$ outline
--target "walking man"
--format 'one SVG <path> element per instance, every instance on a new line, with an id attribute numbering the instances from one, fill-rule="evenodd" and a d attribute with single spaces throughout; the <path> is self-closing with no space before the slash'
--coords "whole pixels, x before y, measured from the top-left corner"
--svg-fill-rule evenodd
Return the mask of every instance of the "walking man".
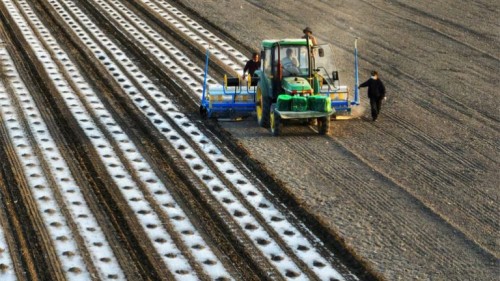
<path id="1" fill-rule="evenodd" d="M 377 71 L 371 71 L 371 77 L 365 82 L 359 85 L 359 88 L 368 87 L 368 98 L 370 99 L 371 113 L 373 121 L 376 121 L 381 109 L 381 104 L 385 97 L 386 90 L 384 85 L 378 77 Z"/>

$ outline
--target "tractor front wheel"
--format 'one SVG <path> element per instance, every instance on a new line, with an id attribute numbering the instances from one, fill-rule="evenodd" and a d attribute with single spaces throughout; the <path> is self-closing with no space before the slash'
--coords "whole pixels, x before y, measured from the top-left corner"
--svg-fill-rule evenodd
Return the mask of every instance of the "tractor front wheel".
<path id="1" fill-rule="evenodd" d="M 270 100 L 267 94 L 263 93 L 260 84 L 257 88 L 256 95 L 257 104 L 256 105 L 256 109 L 257 119 L 259 126 L 266 128 L 269 128 L 270 124 Z"/>
<path id="2" fill-rule="evenodd" d="M 281 132 L 282 128 L 282 121 L 280 115 L 276 112 L 275 111 L 275 105 L 273 105 L 271 106 L 270 115 L 270 128 L 273 136 L 279 136 Z"/>
<path id="3" fill-rule="evenodd" d="M 330 124 L 330 120 L 329 116 L 325 116 L 327 117 L 321 117 L 317 119 L 317 125 L 318 131 L 320 135 L 324 135 L 328 133 L 329 131 Z"/>

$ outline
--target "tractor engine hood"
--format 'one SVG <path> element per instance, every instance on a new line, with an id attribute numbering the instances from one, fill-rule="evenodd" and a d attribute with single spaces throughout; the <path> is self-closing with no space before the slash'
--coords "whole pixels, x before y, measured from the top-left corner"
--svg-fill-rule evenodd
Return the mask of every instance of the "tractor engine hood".
<path id="1" fill-rule="evenodd" d="M 287 77 L 282 79 L 282 87 L 284 91 L 288 94 L 312 94 L 312 88 L 307 79 L 300 77 Z"/>

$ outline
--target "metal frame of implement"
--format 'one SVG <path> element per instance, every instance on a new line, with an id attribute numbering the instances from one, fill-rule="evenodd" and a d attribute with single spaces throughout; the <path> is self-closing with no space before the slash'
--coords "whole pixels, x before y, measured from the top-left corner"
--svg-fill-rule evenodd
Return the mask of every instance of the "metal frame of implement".
<path id="1" fill-rule="evenodd" d="M 331 105 L 335 112 L 340 113 L 345 112 L 349 114 L 351 113 L 352 107 L 360 105 L 360 99 L 358 85 L 359 87 L 358 61 L 357 39 L 356 37 L 354 44 L 354 96 L 352 100 L 349 100 L 349 91 L 347 86 L 343 86 L 333 87 L 330 85 L 324 85 L 319 89 L 319 94 L 331 97 Z"/>
<path id="2" fill-rule="evenodd" d="M 206 118 L 226 118 L 235 119 L 241 117 L 250 116 L 256 109 L 256 102 L 255 97 L 257 81 L 249 77 L 247 85 L 241 85 L 240 76 L 231 78 L 224 76 L 224 83 L 221 85 L 207 85 L 208 68 L 210 51 L 207 48 L 206 55 L 205 68 L 203 88 L 200 109 L 201 115 Z"/>

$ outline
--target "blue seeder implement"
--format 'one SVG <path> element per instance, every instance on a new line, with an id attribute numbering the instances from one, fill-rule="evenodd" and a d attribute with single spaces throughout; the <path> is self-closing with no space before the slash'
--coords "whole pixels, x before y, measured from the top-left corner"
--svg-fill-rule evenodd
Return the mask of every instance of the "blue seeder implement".
<path id="1" fill-rule="evenodd" d="M 236 119 L 242 117 L 250 116 L 255 111 L 256 105 L 255 95 L 258 82 L 258 77 L 257 79 L 249 77 L 246 82 L 241 80 L 240 77 L 227 77 L 225 74 L 223 84 L 215 85 L 208 85 L 207 82 L 209 58 L 209 51 L 207 48 L 206 57 L 205 72 L 202 96 L 201 100 L 200 111 L 201 115 L 205 118 L 223 118 Z"/>

